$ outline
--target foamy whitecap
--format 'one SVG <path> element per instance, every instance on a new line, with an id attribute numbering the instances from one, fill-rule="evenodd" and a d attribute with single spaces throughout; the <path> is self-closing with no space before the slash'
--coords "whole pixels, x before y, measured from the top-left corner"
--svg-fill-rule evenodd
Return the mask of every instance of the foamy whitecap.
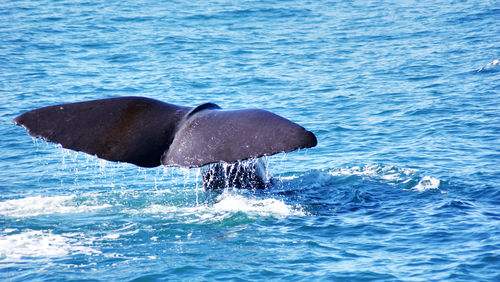
<path id="1" fill-rule="evenodd" d="M 440 180 L 439 179 L 428 176 L 424 176 L 418 183 L 418 184 L 411 188 L 414 190 L 420 191 L 420 192 L 431 189 L 435 189 L 439 188 L 440 182 Z"/>
<path id="2" fill-rule="evenodd" d="M 0 261 L 5 262 L 12 262 L 21 261 L 28 258 L 32 259 L 34 258 L 39 259 L 55 257 L 61 257 L 76 254 L 84 254 L 88 255 L 100 253 L 101 252 L 89 247 L 83 245 L 78 241 L 82 238 L 74 238 L 57 234 L 47 231 L 35 231 L 31 230 L 20 233 L 4 235 L 0 237 Z M 76 237 L 82 237 L 82 234 L 72 234 Z"/>
<path id="3" fill-rule="evenodd" d="M 292 176 L 279 176 L 280 181 L 281 180 L 288 181 L 293 180 L 298 178 L 300 176 L 294 175 L 290 175 Z"/>
<path id="4" fill-rule="evenodd" d="M 74 201 L 76 196 L 72 195 L 73 196 L 53 196 L 51 197 L 35 196 L 9 200 L 0 202 L 0 215 L 11 217 L 30 217 L 42 215 L 61 213 L 77 213 L 93 211 L 108 207 L 110 206 L 106 204 L 102 205 L 94 205 L 78 204 Z"/>
<path id="5" fill-rule="evenodd" d="M 191 222 L 202 220 L 212 220 L 217 221 L 230 216 L 236 213 L 241 212 L 249 216 L 269 216 L 279 218 L 295 215 L 298 216 L 304 216 L 305 214 L 301 207 L 289 205 L 280 200 L 272 198 L 259 199 L 255 198 L 250 195 L 242 195 L 235 192 L 224 191 L 217 199 L 216 203 L 212 204 L 203 204 L 195 206 L 187 206 L 183 207 L 166 205 L 154 204 L 140 211 L 143 213 L 148 213 L 165 216 L 178 216 L 195 217 Z"/>
<path id="6" fill-rule="evenodd" d="M 263 199 L 251 198 L 229 192 L 224 192 L 219 198 L 219 202 L 213 205 L 213 209 L 217 212 L 242 212 L 250 215 L 265 216 L 284 217 L 292 215 L 303 216 L 306 215 L 301 208 L 297 206 L 292 206 L 288 205 L 281 200 L 270 198 Z"/>
<path id="7" fill-rule="evenodd" d="M 480 72 L 485 69 L 496 66 L 500 65 L 500 58 L 499 58 L 497 59 L 496 59 L 480 68 L 480 69 L 477 70 L 477 72 Z"/>

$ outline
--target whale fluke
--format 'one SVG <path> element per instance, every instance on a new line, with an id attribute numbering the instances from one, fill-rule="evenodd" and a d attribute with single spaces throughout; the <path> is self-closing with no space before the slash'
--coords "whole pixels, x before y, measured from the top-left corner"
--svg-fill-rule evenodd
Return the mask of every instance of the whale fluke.
<path id="1" fill-rule="evenodd" d="M 33 110 L 20 115 L 14 119 L 14 123 L 23 126 L 31 136 L 60 144 L 65 148 L 84 152 L 111 161 L 127 162 L 143 167 L 167 166 L 198 167 L 217 162 L 233 163 L 248 159 L 317 146 L 316 135 L 297 124 L 270 112 L 258 109 L 235 110 L 227 111 L 212 103 L 206 103 L 194 108 L 175 105 L 144 97 L 120 97 L 74 103 L 55 105 Z"/>

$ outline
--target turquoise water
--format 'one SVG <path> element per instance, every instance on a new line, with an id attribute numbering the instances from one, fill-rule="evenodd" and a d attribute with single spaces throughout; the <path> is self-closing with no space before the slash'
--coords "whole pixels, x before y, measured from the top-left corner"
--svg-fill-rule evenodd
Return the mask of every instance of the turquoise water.
<path id="1" fill-rule="evenodd" d="M 0 6 L 0 166 L 0 279 L 10 281 L 39 280 L 145 281 L 164 280 L 335 280 L 500 281 L 500 65 L 489 64 L 500 57 L 500 1 L 233 1 L 1 1 Z M 263 191 L 229 190 L 217 192 L 203 191 L 199 169 L 143 169 L 127 164 L 106 162 L 84 154 L 71 152 L 29 137 L 24 129 L 13 124 L 12 119 L 24 111 L 52 104 L 131 95 L 145 96 L 180 105 L 194 106 L 211 101 L 226 109 L 263 108 L 295 121 L 317 134 L 318 147 L 270 157 L 268 174 L 275 179 L 273 186 Z"/>

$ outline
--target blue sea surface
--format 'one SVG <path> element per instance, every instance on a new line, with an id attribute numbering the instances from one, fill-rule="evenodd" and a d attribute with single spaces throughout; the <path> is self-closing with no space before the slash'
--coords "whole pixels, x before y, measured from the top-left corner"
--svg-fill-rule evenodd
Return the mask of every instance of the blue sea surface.
<path id="1" fill-rule="evenodd" d="M 16 0 L 0 2 L 0 245 L 0 281 L 150 281 L 161 280 L 318 281 L 500 281 L 500 65 L 493 62 L 500 57 L 500 1 L 298 1 L 219 1 Z M 264 190 L 227 189 L 223 191 L 204 191 L 199 169 L 162 168 L 144 169 L 130 164 L 108 162 L 29 137 L 24 129 L 13 124 L 12 119 L 25 111 L 54 104 L 123 96 L 142 96 L 191 107 L 210 101 L 226 109 L 262 108 L 288 118 L 317 134 L 318 147 L 267 157 L 272 185 Z"/>

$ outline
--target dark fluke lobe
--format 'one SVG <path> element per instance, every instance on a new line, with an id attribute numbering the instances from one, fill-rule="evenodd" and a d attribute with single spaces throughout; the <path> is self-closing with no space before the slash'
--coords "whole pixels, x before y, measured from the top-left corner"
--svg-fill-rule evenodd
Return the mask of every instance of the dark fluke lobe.
<path id="1" fill-rule="evenodd" d="M 226 111 L 211 103 L 203 104 L 195 108 L 174 105 L 143 97 L 120 97 L 75 103 L 63 104 L 45 107 L 24 113 L 14 119 L 15 123 L 24 127 L 31 136 L 60 144 L 65 148 L 84 152 L 111 161 L 127 162 L 144 167 L 154 167 L 162 164 L 167 166 L 198 167 L 208 164 L 221 162 L 232 163 L 247 159 L 316 146 L 317 142 L 315 135 L 297 124 L 270 112 L 258 109 L 250 109 Z"/>

